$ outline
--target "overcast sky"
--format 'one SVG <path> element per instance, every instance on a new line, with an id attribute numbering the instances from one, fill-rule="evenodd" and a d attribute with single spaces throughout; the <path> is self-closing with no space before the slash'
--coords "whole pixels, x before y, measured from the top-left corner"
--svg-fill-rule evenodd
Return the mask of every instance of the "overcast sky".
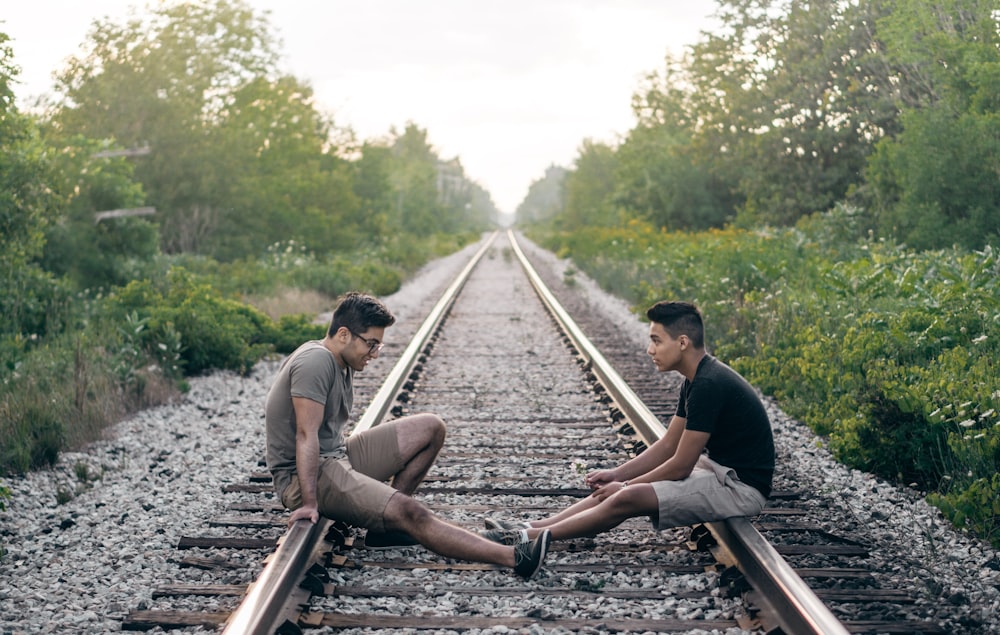
<path id="1" fill-rule="evenodd" d="M 283 43 L 283 69 L 313 86 L 320 109 L 332 114 L 336 125 L 352 127 L 363 140 L 383 136 L 411 121 L 428 132 L 429 140 L 442 158 L 459 157 L 468 176 L 488 190 L 501 211 L 513 212 L 531 185 L 552 164 L 570 167 L 584 138 L 612 142 L 631 128 L 630 96 L 645 73 L 662 68 L 664 56 L 695 42 L 702 30 L 710 29 L 715 0 L 248 0 L 250 5 L 271 12 L 271 21 Z M 106 16 L 122 22 L 131 6 L 146 7 L 144 0 L 7 0 L 0 14 L 0 31 L 9 34 L 22 84 L 14 88 L 21 106 L 50 89 L 52 74 L 80 47 L 94 19 Z"/>

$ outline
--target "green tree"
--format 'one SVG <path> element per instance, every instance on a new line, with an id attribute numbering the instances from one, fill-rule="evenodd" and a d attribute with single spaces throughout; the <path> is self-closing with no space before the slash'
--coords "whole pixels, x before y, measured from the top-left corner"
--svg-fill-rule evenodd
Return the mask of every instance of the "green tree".
<path id="1" fill-rule="evenodd" d="M 362 144 L 359 158 L 353 162 L 354 177 L 352 181 L 353 193 L 359 199 L 360 231 L 370 236 L 388 236 L 394 232 L 393 223 L 397 222 L 395 212 L 395 198 L 392 191 L 392 151 L 387 145 L 368 141 Z"/>
<path id="2" fill-rule="evenodd" d="M 658 227 L 673 229 L 703 229 L 721 225 L 732 216 L 736 201 L 731 192 L 734 186 L 716 176 L 711 157 L 701 153 L 694 142 L 698 132 L 696 115 L 691 112 L 689 95 L 685 89 L 685 73 L 679 60 L 669 60 L 664 77 L 652 72 L 632 98 L 632 106 L 637 122 L 617 151 L 618 162 L 617 177 L 620 201 L 629 213 Z"/>
<path id="3" fill-rule="evenodd" d="M 107 288 L 127 283 L 132 277 L 136 266 L 153 258 L 159 251 L 158 227 L 144 217 L 97 218 L 95 212 L 140 207 L 144 202 L 144 194 L 140 185 L 132 181 L 132 166 L 126 157 L 103 156 L 108 150 L 107 144 L 81 138 L 75 138 L 60 144 L 59 152 L 53 152 L 53 186 L 62 201 L 58 221 L 47 227 L 45 247 L 40 262 L 45 269 L 58 276 L 67 278 L 76 289 Z M 58 141 L 50 137 L 49 144 Z"/>
<path id="4" fill-rule="evenodd" d="M 463 179 L 465 179 L 465 188 L 467 201 L 463 204 L 458 215 L 460 219 L 458 230 L 463 231 L 486 231 L 500 222 L 500 211 L 496 206 L 489 192 L 477 182 L 469 180 L 463 173 Z"/>
<path id="5" fill-rule="evenodd" d="M 485 229 L 498 213 L 488 193 L 468 178 L 459 158 L 442 159 L 428 140 L 428 132 L 410 121 L 401 132 L 391 129 L 387 155 L 377 153 L 372 145 L 366 146 L 368 180 L 364 185 L 369 200 L 383 206 L 388 202 L 371 188 L 375 183 L 388 181 L 393 197 L 385 209 L 385 226 L 417 236 Z"/>
<path id="6" fill-rule="evenodd" d="M 247 255 L 261 254 L 278 238 L 296 241 L 318 254 L 350 248 L 358 241 L 359 202 L 353 191 L 353 171 L 347 161 L 337 155 L 338 148 L 332 143 L 334 123 L 315 108 L 312 89 L 293 77 L 282 77 L 274 81 L 262 77 L 251 80 L 232 93 L 220 115 L 219 123 L 208 131 L 213 146 L 221 150 L 210 168 L 213 172 L 212 181 L 219 185 L 215 197 L 228 201 L 219 212 L 219 230 L 210 235 L 208 251 L 220 259 L 231 260 Z"/>
<path id="7" fill-rule="evenodd" d="M 590 226 L 617 226 L 621 219 L 615 204 L 616 182 L 615 176 L 619 163 L 613 146 L 587 139 L 581 146 L 572 171 L 567 175 L 564 186 L 564 209 L 560 219 L 565 229 L 574 229 Z"/>
<path id="8" fill-rule="evenodd" d="M 550 164 L 542 178 L 532 182 L 525 197 L 516 210 L 516 222 L 529 224 L 547 221 L 552 219 L 561 213 L 563 205 L 563 186 L 567 173 L 565 168 Z"/>
<path id="9" fill-rule="evenodd" d="M 6 34 L 0 32 L 0 350 L 1 374 L 13 368 L 26 348 L 46 335 L 61 330 L 66 316 L 67 296 L 61 284 L 36 263 L 44 248 L 46 229 L 56 217 L 59 201 L 51 186 L 51 167 L 47 159 L 47 148 L 40 139 L 38 127 L 30 117 L 19 112 L 15 106 L 12 85 L 20 70 L 13 64 L 13 52 Z"/>
<path id="10" fill-rule="evenodd" d="M 437 230 L 441 225 L 441 209 L 438 198 L 438 157 L 427 139 L 427 131 L 409 122 L 402 132 L 390 131 L 393 138 L 391 145 L 392 169 L 390 178 L 395 198 L 392 219 L 392 224 L 407 233 L 415 235 L 427 235 Z"/>
<path id="11" fill-rule="evenodd" d="M 82 53 L 71 59 L 57 80 L 56 92 L 61 96 L 53 121 L 64 136 L 80 135 L 96 139 L 111 139 L 125 147 L 150 147 L 150 155 L 136 159 L 135 173 L 148 195 L 148 203 L 157 209 L 165 251 L 208 251 L 213 243 L 212 236 L 222 230 L 229 203 L 227 183 L 238 180 L 234 174 L 222 174 L 220 166 L 226 166 L 228 148 L 219 146 L 213 131 L 225 117 L 238 91 L 254 80 L 272 74 L 277 61 L 277 43 L 267 18 L 255 14 L 244 0 L 217 0 L 156 5 L 147 16 L 132 16 L 122 25 L 108 20 L 95 20 Z"/>
<path id="12" fill-rule="evenodd" d="M 794 0 L 722 1 L 718 15 L 722 27 L 694 46 L 688 63 L 692 111 L 699 116 L 701 152 L 716 163 L 715 173 L 735 186 L 741 200 L 738 218 L 745 226 L 759 223 L 790 224 L 811 212 L 828 210 L 861 183 L 860 173 L 873 144 L 892 127 L 896 113 L 890 96 L 887 67 L 872 25 L 889 10 L 881 0 L 845 3 L 832 0 L 805 3 Z"/>
<path id="13" fill-rule="evenodd" d="M 893 235 L 920 249 L 958 245 L 975 249 L 1000 238 L 1000 188 L 997 176 L 1000 172 L 1000 32 L 997 28 L 995 3 L 977 0 L 896 0 L 892 12 L 877 24 L 886 43 L 888 59 L 897 70 L 896 83 L 908 83 L 919 88 L 911 99 L 899 102 L 901 131 L 881 140 L 868 166 L 872 205 L 878 214 L 879 230 L 884 235 Z"/>

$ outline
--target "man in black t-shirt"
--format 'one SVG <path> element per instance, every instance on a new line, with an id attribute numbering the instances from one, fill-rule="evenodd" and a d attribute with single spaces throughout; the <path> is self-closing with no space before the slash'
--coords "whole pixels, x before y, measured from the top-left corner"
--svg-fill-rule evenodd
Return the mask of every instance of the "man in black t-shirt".
<path id="1" fill-rule="evenodd" d="M 647 351 L 659 371 L 677 371 L 685 377 L 677 409 L 664 436 L 639 455 L 614 468 L 589 472 L 584 480 L 594 493 L 552 517 L 524 524 L 487 518 L 485 536 L 507 544 L 527 541 L 548 528 L 553 540 L 592 536 L 612 528 L 631 517 L 649 516 L 657 530 L 760 513 L 770 493 L 774 466 L 774 447 L 769 418 L 755 391 L 741 375 L 705 351 L 703 318 L 696 306 L 685 302 L 660 302 L 648 309 L 650 343 Z"/>

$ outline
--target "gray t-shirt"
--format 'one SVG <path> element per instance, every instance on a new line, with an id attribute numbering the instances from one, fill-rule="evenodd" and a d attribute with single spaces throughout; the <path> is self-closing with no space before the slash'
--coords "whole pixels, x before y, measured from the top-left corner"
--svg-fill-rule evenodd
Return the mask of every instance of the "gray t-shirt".
<path id="1" fill-rule="evenodd" d="M 273 477 L 275 491 L 280 495 L 288 485 L 295 470 L 296 448 L 296 421 L 292 397 L 303 397 L 324 405 L 323 421 L 318 432 L 321 458 L 346 456 L 344 431 L 348 423 L 353 400 L 353 370 L 340 368 L 333 355 L 320 340 L 305 342 L 283 362 L 268 394 L 265 407 L 266 437 L 266 460 Z"/>

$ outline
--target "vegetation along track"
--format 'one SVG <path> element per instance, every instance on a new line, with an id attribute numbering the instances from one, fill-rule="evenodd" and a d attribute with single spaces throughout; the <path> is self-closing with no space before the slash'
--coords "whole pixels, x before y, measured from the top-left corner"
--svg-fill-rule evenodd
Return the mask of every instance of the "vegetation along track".
<path id="1" fill-rule="evenodd" d="M 564 631 L 777 632 L 946 632 L 914 612 L 911 597 L 877 585 L 875 576 L 863 566 L 866 548 L 836 535 L 794 507 L 798 492 L 778 491 L 756 524 L 816 589 L 805 601 L 819 597 L 832 607 L 778 599 L 776 589 L 761 585 L 756 595 L 731 563 L 748 555 L 728 546 L 729 532 L 747 529 L 734 522 L 655 533 L 645 520 L 634 519 L 595 539 L 555 543 L 542 571 L 528 583 L 497 567 L 445 560 L 421 548 L 374 551 L 364 549 L 362 532 L 325 523 L 311 532 L 304 522 L 291 529 L 248 594 L 242 585 L 162 588 L 160 596 L 224 596 L 232 599 L 214 604 L 222 610 L 132 611 L 123 626 L 134 629 L 191 624 L 224 627 L 226 632 L 270 632 L 278 625 L 291 632 L 300 628 L 394 630 L 406 628 L 460 630 L 500 627 Z M 436 411 L 449 423 L 446 447 L 417 496 L 444 517 L 469 528 L 481 528 L 484 514 L 530 519 L 558 509 L 583 496 L 581 470 L 616 464 L 651 441 L 633 433 L 644 428 L 631 408 L 596 382 L 594 362 L 559 334 L 517 260 L 518 249 L 501 238 L 484 245 L 482 262 L 473 268 L 454 305 L 438 303 L 431 312 L 446 320 L 410 367 L 389 371 L 377 366 L 359 389 L 360 404 L 371 398 L 377 380 L 389 378 L 382 391 L 396 395 L 395 381 L 402 390 L 390 416 L 419 411 Z M 585 306 L 571 306 L 574 318 L 661 421 L 671 416 L 676 387 L 670 375 L 658 375 L 635 342 Z M 270 498 L 268 477 L 262 471 L 232 491 L 257 495 L 258 501 L 233 506 L 241 516 L 212 522 L 235 529 L 224 537 L 183 539 L 180 546 L 195 549 L 273 549 L 286 514 Z M 226 567 L 226 558 L 216 553 L 214 558 L 189 557 L 191 566 Z M 263 613 L 257 610 L 267 594 L 292 599 Z M 376 424 L 385 411 L 373 404 L 358 425 Z M 383 353 L 383 360 L 405 355 L 398 346 Z M 303 585 L 293 569 L 306 569 L 316 559 Z M 813 617 L 787 617 L 803 607 L 813 610 Z"/>

